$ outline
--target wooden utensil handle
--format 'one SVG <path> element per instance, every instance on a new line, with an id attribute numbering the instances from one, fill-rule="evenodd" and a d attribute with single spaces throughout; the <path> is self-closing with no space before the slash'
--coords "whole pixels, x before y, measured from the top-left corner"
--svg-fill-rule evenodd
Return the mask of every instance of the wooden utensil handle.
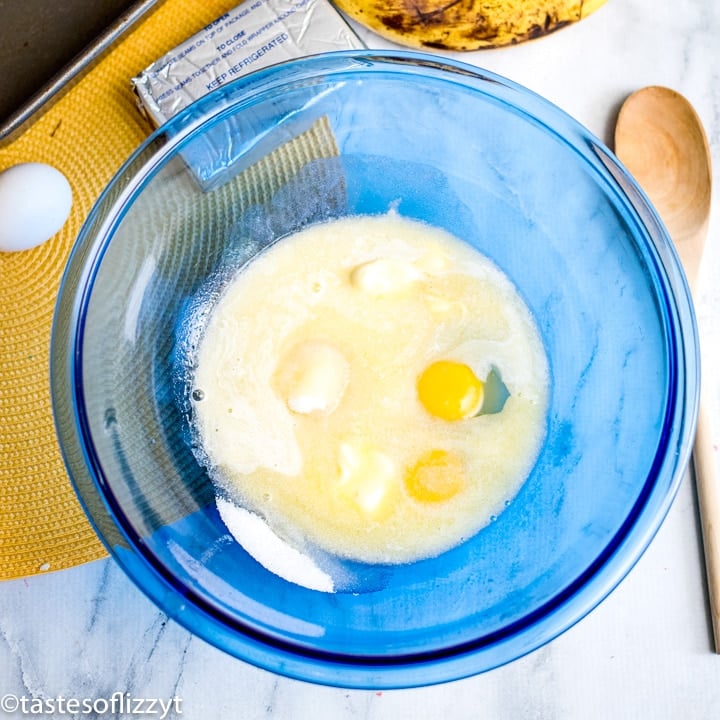
<path id="1" fill-rule="evenodd" d="M 714 448 L 708 418 L 701 398 L 693 456 L 695 479 L 702 533 L 709 600 L 714 637 L 715 651 L 720 654 L 720 481 L 715 470 Z"/>

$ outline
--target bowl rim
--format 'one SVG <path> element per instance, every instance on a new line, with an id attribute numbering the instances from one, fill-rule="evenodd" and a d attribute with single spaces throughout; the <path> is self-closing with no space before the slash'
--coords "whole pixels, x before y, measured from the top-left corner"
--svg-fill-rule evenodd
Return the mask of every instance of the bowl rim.
<path id="1" fill-rule="evenodd" d="M 56 431 L 65 464 L 84 511 L 113 558 L 152 601 L 191 632 L 240 659 L 293 678 L 337 686 L 378 689 L 419 686 L 459 679 L 508 663 L 548 643 L 588 614 L 617 586 L 637 562 L 660 527 L 674 499 L 690 457 L 699 404 L 699 348 L 695 316 L 688 285 L 670 238 L 647 197 L 612 152 L 577 121 L 546 99 L 507 78 L 457 60 L 414 51 L 355 50 L 334 52 L 288 61 L 239 78 L 201 98 L 148 137 L 116 173 L 91 210 L 71 252 L 59 290 L 51 334 L 50 365 L 51 394 Z M 102 255 L 127 206 L 163 163 L 219 116 L 235 112 L 240 106 L 289 83 L 358 72 L 427 73 L 444 81 L 470 85 L 544 127 L 589 163 L 634 220 L 636 234 L 648 246 L 662 289 L 667 320 L 670 387 L 663 433 L 652 471 L 638 500 L 615 537 L 584 572 L 543 606 L 494 637 L 417 655 L 359 657 L 303 647 L 218 618 L 217 608 L 185 587 L 179 588 L 170 573 L 135 533 L 114 497 L 96 455 L 83 409 L 82 352 L 84 313 Z M 676 451 L 659 457 L 666 443 Z"/>

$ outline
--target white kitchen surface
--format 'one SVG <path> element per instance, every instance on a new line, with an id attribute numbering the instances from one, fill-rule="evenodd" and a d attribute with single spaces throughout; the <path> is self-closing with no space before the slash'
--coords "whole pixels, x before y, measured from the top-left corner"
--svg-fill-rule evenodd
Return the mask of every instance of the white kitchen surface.
<path id="1" fill-rule="evenodd" d="M 33 698 L 109 698 L 116 692 L 139 698 L 178 699 L 164 717 L 196 720 L 255 719 L 305 720 L 506 719 L 511 720 L 717 720 L 720 716 L 720 658 L 712 648 L 695 492 L 691 475 L 686 477 L 665 523 L 642 559 L 615 591 L 585 619 L 548 645 L 506 666 L 475 677 L 428 688 L 377 692 L 329 688 L 286 679 L 238 661 L 192 636 L 157 610 L 109 559 L 69 570 L 0 584 L 0 719 L 34 716 L 12 711 L 13 699 L 25 698 L 26 709 Z M 720 2 L 716 0 L 612 0 L 587 19 L 544 38 L 511 48 L 457 55 L 460 59 L 497 72 L 549 98 L 610 145 L 618 107 L 631 91 L 649 84 L 667 85 L 683 93 L 695 106 L 706 127 L 716 168 L 720 169 Z M 701 271 L 697 309 L 714 438 L 720 443 L 720 397 L 715 376 L 720 357 L 720 178 L 717 172 L 709 241 Z M 103 714 L 55 713 L 52 717 L 134 718 L 144 715 L 109 711 Z M 373 48 L 395 47 L 360 28 L 360 36 Z M 161 717 L 161 707 L 145 705 L 146 717 Z"/>

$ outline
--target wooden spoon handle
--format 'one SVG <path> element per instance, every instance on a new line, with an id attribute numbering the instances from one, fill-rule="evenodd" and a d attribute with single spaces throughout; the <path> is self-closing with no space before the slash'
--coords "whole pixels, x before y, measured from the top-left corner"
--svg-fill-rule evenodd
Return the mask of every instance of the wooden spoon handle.
<path id="1" fill-rule="evenodd" d="M 701 400 L 693 455 L 695 479 L 702 533 L 710 610 L 714 637 L 715 651 L 720 654 L 720 482 L 715 470 L 714 448 L 707 415 Z"/>

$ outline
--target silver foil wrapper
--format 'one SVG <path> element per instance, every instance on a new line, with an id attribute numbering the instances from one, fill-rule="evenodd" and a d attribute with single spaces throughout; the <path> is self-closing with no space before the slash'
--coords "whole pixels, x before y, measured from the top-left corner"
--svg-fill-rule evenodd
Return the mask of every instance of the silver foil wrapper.
<path id="1" fill-rule="evenodd" d="M 331 51 L 357 49 L 365 47 L 336 9 L 326 0 L 247 0 L 220 17 L 148 67 L 132 80 L 141 108 L 156 126 L 160 126 L 194 101 L 211 91 L 247 73 L 294 58 Z"/>

